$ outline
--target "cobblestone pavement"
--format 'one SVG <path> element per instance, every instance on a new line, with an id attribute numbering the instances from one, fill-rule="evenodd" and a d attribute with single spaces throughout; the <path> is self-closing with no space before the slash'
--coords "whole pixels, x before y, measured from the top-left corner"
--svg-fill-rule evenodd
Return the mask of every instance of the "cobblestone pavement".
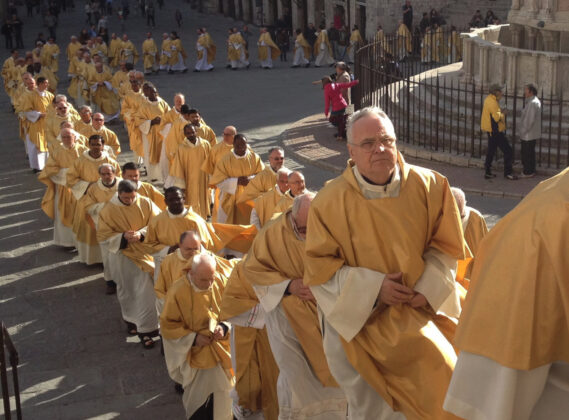
<path id="1" fill-rule="evenodd" d="M 2 128 L 0 163 L 0 318 L 6 324 L 20 353 L 20 386 L 25 419 L 181 419 L 184 415 L 180 398 L 174 391 L 158 348 L 144 350 L 136 338 L 127 337 L 116 298 L 104 295 L 104 283 L 100 266 L 87 267 L 77 262 L 76 256 L 51 245 L 53 232 L 51 222 L 39 209 L 44 189 L 28 167 L 22 142 L 17 138 L 18 126 L 6 96 L 0 93 L 0 124 Z M 156 41 L 162 32 L 173 30 L 174 8 L 179 7 L 184 12 L 184 26 L 179 32 L 190 57 L 186 64 L 193 66 L 196 26 L 207 26 L 217 44 L 218 55 L 214 72 L 150 76 L 164 98 L 171 103 L 174 92 L 183 91 L 191 104 L 199 108 L 209 125 L 219 134 L 228 123 L 234 125 L 252 140 L 253 147 L 265 157 L 268 148 L 282 143 L 281 133 L 288 128 L 286 146 L 293 155 L 286 166 L 304 171 L 309 188 L 316 190 L 336 174 L 337 166 L 346 164 L 345 148 L 332 142 L 309 145 L 321 153 L 334 153 L 334 160 L 323 155 L 309 159 L 298 150 L 301 140 L 294 143 L 291 139 L 309 136 L 311 131 L 318 139 L 323 123 L 315 116 L 311 126 L 297 126 L 295 122 L 322 110 L 322 92 L 310 83 L 327 73 L 327 69 L 289 69 L 290 63 L 277 62 L 274 70 L 262 70 L 255 66 L 256 50 L 251 50 L 252 70 L 232 72 L 225 69 L 225 40 L 227 29 L 235 22 L 222 16 L 206 16 L 190 11 L 187 2 L 172 1 L 162 10 L 156 9 L 157 28 L 153 29 Z M 61 15 L 58 27 L 59 45 L 64 51 L 71 33 L 79 33 L 84 21 L 83 2 L 77 2 L 77 10 Z M 515 205 L 517 201 L 492 197 L 469 197 L 493 222 Z M 133 11 L 126 23 L 126 31 L 139 49 L 146 30 L 145 21 Z M 47 32 L 38 17 L 24 18 L 25 44 L 29 48 L 39 31 Z M 109 126 L 119 134 L 124 153 L 119 157 L 122 163 L 131 157 L 125 131 L 120 123 Z M 63 74 L 68 64 L 60 57 L 60 91 L 65 91 L 68 85 Z M 120 30 L 116 16 L 109 21 L 110 32 Z M 253 34 L 249 44 L 255 45 L 258 30 L 252 27 Z M 25 8 L 20 6 L 20 15 L 25 17 Z M 324 168 L 326 162 L 335 164 Z"/>

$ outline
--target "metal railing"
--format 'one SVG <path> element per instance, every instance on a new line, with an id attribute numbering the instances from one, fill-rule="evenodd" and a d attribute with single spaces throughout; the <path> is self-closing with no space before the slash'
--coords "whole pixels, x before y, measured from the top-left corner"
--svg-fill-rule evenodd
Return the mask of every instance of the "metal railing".
<path id="1" fill-rule="evenodd" d="M 21 420 L 22 418 L 19 387 L 17 369 L 19 362 L 18 353 L 13 343 L 4 323 L 1 323 L 0 344 L 0 378 L 1 382 L 4 411 L 4 418 L 7 420 L 11 420 L 10 394 L 9 390 L 6 357 L 6 348 L 9 356 L 9 360 L 12 372 L 13 382 L 13 387 L 16 409 L 16 419 Z"/>
<path id="2" fill-rule="evenodd" d="M 439 75 L 437 71 L 424 73 L 419 65 L 409 65 L 407 69 L 391 57 L 382 52 L 382 46 L 375 42 L 356 51 L 355 77 L 361 82 L 351 94 L 356 109 L 368 106 L 378 106 L 385 110 L 394 123 L 398 137 L 403 142 L 430 150 L 478 158 L 486 155 L 487 137 L 480 129 L 480 120 L 484 101 L 489 87 L 462 82 L 456 75 Z M 540 92 L 542 137 L 536 143 L 536 161 L 541 168 L 561 168 L 569 165 L 568 145 L 569 141 L 569 101 L 554 92 Z M 501 106 L 508 110 L 506 121 L 507 135 L 514 149 L 515 156 L 519 158 L 519 130 L 521 115 L 526 99 L 517 88 L 509 91 L 505 88 Z"/>

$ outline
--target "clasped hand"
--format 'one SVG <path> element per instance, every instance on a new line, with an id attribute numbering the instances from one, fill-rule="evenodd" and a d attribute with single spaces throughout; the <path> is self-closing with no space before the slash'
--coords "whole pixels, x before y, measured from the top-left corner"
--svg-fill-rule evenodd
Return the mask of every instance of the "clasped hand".
<path id="1" fill-rule="evenodd" d="M 302 277 L 301 278 L 291 280 L 288 286 L 288 290 L 291 294 L 296 296 L 303 300 L 309 300 L 316 301 L 309 287 L 304 285 Z"/>
<path id="2" fill-rule="evenodd" d="M 142 236 L 140 232 L 136 231 L 127 231 L 124 233 L 124 237 L 129 243 L 138 242 L 140 241 Z"/>
<path id="3" fill-rule="evenodd" d="M 418 293 L 406 286 L 402 284 L 402 272 L 394 273 L 386 274 L 378 296 L 378 301 L 388 305 L 403 304 L 407 304 L 414 308 L 422 307 L 426 305 L 427 301 L 424 295 Z"/>
<path id="4" fill-rule="evenodd" d="M 202 347 L 210 345 L 213 341 L 217 341 L 221 340 L 225 338 L 224 330 L 221 325 L 217 325 L 214 330 L 212 336 L 203 335 L 198 333 L 196 336 L 194 343 L 195 346 Z"/>

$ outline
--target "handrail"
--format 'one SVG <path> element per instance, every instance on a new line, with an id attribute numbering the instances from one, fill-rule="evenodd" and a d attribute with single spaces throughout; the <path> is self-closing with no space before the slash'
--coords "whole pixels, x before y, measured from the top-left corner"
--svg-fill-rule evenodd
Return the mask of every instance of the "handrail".
<path id="1" fill-rule="evenodd" d="M 6 325 L 2 321 L 1 325 L 0 340 L 0 376 L 5 418 L 7 420 L 11 420 L 11 412 L 9 391 L 7 374 L 6 355 L 5 349 L 7 349 L 9 356 L 9 360 L 12 371 L 13 381 L 13 387 L 16 406 L 16 416 L 17 420 L 21 420 L 22 416 L 17 368 L 19 363 L 19 355 L 8 332 Z"/>

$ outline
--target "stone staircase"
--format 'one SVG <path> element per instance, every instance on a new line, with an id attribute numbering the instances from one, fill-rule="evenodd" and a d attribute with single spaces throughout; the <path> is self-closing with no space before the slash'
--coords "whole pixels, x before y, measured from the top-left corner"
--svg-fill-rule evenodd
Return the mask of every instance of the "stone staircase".
<path id="1" fill-rule="evenodd" d="M 458 28 L 466 28 L 476 10 L 480 10 L 484 18 L 488 10 L 492 10 L 497 17 L 502 20 L 503 23 L 506 23 L 508 14 L 511 7 L 511 0 L 479 0 L 475 1 L 469 0 L 450 0 L 447 6 L 443 7 L 440 12 L 448 24 L 454 25 Z"/>
<path id="2" fill-rule="evenodd" d="M 486 93 L 478 90 L 472 91 L 471 86 L 460 82 L 460 70 L 456 70 L 440 76 L 438 90 L 434 71 L 430 75 L 418 75 L 410 79 L 412 88 L 408 91 L 406 81 L 394 83 L 381 90 L 377 99 L 380 106 L 384 108 L 393 121 L 399 138 L 406 143 L 429 150 L 463 156 L 474 159 L 482 159 L 485 155 L 487 147 L 487 137 L 479 128 L 482 106 Z M 560 109 L 559 103 L 546 101 L 542 108 L 542 142 L 538 143 L 536 152 L 539 165 L 544 168 L 566 167 L 569 163 L 569 102 L 565 101 Z M 519 159 L 520 148 L 518 135 L 514 136 L 514 100 L 510 97 L 505 107 L 510 111 L 507 121 L 507 132 L 510 142 L 514 144 L 516 159 Z M 518 96 L 515 110 L 516 122 L 519 126 L 523 100 Z M 454 70 L 459 66 L 453 64 Z"/>

